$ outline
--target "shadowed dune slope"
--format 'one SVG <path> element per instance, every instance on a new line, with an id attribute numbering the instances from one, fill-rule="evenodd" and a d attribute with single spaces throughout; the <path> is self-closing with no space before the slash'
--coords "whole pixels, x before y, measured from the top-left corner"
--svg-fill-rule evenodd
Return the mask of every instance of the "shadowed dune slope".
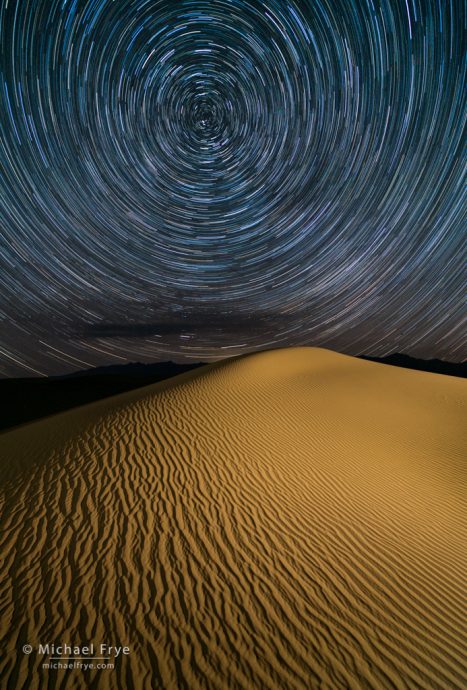
<path id="1" fill-rule="evenodd" d="M 467 471 L 463 426 L 467 386 L 461 379 L 389 367 L 310 347 L 266 352 L 207 367 L 172 380 L 39 421 L 0 436 L 2 521 L 0 552 L 2 571 L 0 598 L 0 684 L 2 688 L 70 688 L 198 690 L 263 689 L 467 688 Z M 21 653 L 22 645 L 51 642 L 127 644 L 131 655 L 117 661 L 114 671 L 53 671 L 40 668 L 44 658 Z"/>

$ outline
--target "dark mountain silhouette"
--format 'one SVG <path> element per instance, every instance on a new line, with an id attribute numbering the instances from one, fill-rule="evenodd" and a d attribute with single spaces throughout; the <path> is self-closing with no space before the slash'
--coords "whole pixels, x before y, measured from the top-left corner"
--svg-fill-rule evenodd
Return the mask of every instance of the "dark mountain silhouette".
<path id="1" fill-rule="evenodd" d="M 465 378 L 467 377 L 467 362 L 462 362 L 458 363 L 445 361 L 437 359 L 426 360 L 414 358 L 405 354 L 395 353 L 382 358 L 366 356 L 361 356 L 362 359 L 391 365 L 411 369 Z"/>
<path id="2" fill-rule="evenodd" d="M 27 422 L 111 396 L 161 381 L 201 366 L 203 363 L 179 364 L 170 361 L 151 364 L 133 363 L 122 365 L 112 365 L 76 372 L 68 375 L 42 378 L 30 378 L 0 379 L 0 430 L 4 430 Z M 465 378 L 467 374 L 467 363 L 452 363 L 439 360 L 419 360 L 403 354 L 392 354 L 387 357 L 379 358 L 365 356 L 361 358 L 381 363 Z"/>
<path id="3" fill-rule="evenodd" d="M 49 377 L 49 380 L 66 380 L 82 378 L 111 377 L 133 379 L 147 378 L 163 380 L 204 365 L 201 362 L 189 364 L 181 364 L 170 361 L 166 362 L 147 363 L 132 362 L 122 365 L 111 365 L 82 370 L 61 376 Z"/>
<path id="4" fill-rule="evenodd" d="M 0 431 L 5 429 L 66 410 L 161 381 L 201 366 L 201 363 L 189 364 L 178 364 L 170 361 L 152 364 L 130 363 L 125 365 L 107 366 L 78 372 L 64 376 L 32 378 L 0 379 Z"/>

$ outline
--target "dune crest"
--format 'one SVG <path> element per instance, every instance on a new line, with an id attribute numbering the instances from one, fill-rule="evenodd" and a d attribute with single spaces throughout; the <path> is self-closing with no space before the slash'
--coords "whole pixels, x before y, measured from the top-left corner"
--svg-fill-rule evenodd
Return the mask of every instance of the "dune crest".
<path id="1" fill-rule="evenodd" d="M 308 347 L 261 353 L 203 368 L 174 379 L 43 420 L 0 435 L 2 528 L 0 546 L 1 563 L 0 684 L 4 688 L 73 688 L 197 690 L 258 689 L 467 688 L 467 477 L 464 429 L 466 385 L 461 379 L 391 367 Z M 117 660 L 114 670 L 87 672 L 43 669 L 39 654 L 22 654 L 22 645 L 63 642 L 128 644 L 131 654 Z"/>

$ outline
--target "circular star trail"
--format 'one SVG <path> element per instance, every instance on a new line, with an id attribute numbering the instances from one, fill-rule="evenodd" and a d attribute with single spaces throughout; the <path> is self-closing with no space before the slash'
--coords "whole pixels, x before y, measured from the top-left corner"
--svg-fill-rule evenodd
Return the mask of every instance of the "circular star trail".
<path id="1" fill-rule="evenodd" d="M 457 0 L 128 0 L 0 0 L 1 296 L 0 374 L 53 373 L 117 360 L 176 358 L 207 359 L 275 345 L 314 344 L 354 353 L 384 354 L 391 351 L 453 359 L 463 357 L 461 268 L 465 219 L 463 172 L 465 164 L 465 4 Z"/>

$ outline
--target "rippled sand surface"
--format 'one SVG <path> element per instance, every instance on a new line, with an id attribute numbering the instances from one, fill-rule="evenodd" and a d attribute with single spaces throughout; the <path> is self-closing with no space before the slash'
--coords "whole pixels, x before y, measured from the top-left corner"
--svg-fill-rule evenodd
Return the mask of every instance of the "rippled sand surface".
<path id="1" fill-rule="evenodd" d="M 303 348 L 262 353 L 207 367 L 175 379 L 36 422 L 0 436 L 1 490 L 0 688 L 59 688 L 229 690 L 467 688 L 467 466 L 463 428 L 467 387 L 463 380 L 371 363 L 322 350 Z M 50 642 L 128 644 L 130 655 L 117 660 L 114 671 L 54 671 L 42 668 L 43 657 L 21 653 L 22 645 Z"/>

